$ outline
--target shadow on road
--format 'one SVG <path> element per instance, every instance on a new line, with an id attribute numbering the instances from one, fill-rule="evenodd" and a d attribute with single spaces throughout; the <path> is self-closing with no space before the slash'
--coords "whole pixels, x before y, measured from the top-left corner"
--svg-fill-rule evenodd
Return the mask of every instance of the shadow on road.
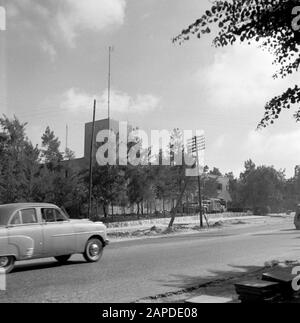
<path id="1" fill-rule="evenodd" d="M 249 276 L 249 274 L 254 275 L 259 274 L 262 269 L 267 267 L 251 266 L 236 266 L 228 265 L 233 269 L 226 271 L 210 270 L 207 274 L 198 276 L 173 275 L 171 275 L 172 278 L 167 282 L 160 282 L 166 286 L 174 288 L 174 287 L 183 290 L 197 289 L 202 287 L 206 287 L 212 284 L 217 284 L 223 282 L 227 280 L 238 279 Z"/>
<path id="2" fill-rule="evenodd" d="M 82 260 L 83 261 L 73 261 L 71 260 L 64 264 L 60 264 L 60 263 L 54 260 L 53 261 L 49 261 L 40 263 L 35 263 L 33 262 L 29 264 L 23 264 L 21 263 L 17 264 L 15 268 L 12 272 L 13 273 L 30 271 L 48 269 L 60 267 L 72 266 L 73 265 L 86 264 L 86 261 Z"/>
<path id="3" fill-rule="evenodd" d="M 146 302 L 173 303 L 183 303 L 187 299 L 201 295 L 206 295 L 230 298 L 235 302 L 238 300 L 235 290 L 234 284 L 244 280 L 261 279 L 263 273 L 272 271 L 276 267 L 276 263 L 271 266 L 237 266 L 229 265 L 230 268 L 226 271 L 211 270 L 205 274 L 197 276 L 175 275 L 171 275 L 171 279 L 167 281 L 159 281 L 159 283 L 172 288 L 176 288 L 176 291 L 160 295 L 156 295 L 139 300 L 137 301 L 142 303 Z"/>
<path id="4" fill-rule="evenodd" d="M 232 302 L 239 302 L 235 289 L 235 284 L 242 281 L 257 280 L 262 280 L 262 274 L 266 272 L 275 272 L 280 268 L 289 273 L 296 264 L 293 262 L 286 262 L 284 267 L 280 264 L 274 262 L 264 266 L 237 266 L 229 265 L 233 270 L 223 271 L 212 270 L 205 275 L 199 276 L 171 275 L 172 279 L 167 282 L 159 281 L 166 286 L 178 289 L 178 291 L 154 296 L 139 300 L 138 302 L 145 303 L 143 302 L 174 303 L 182 303 L 193 297 L 201 295 L 207 295 L 227 298 L 232 299 Z"/>

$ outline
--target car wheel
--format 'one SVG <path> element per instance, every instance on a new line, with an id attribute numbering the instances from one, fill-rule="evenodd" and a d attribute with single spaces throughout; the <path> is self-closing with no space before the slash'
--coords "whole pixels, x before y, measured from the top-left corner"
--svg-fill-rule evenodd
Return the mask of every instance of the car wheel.
<path id="1" fill-rule="evenodd" d="M 72 255 L 65 255 L 63 256 L 58 256 L 54 258 L 60 263 L 63 264 L 67 263 L 71 256 Z"/>
<path id="2" fill-rule="evenodd" d="M 4 257 L 0 257 L 0 269 L 4 269 L 5 273 L 9 273 L 13 270 L 15 263 L 15 258 L 11 256 L 2 256 Z"/>
<path id="3" fill-rule="evenodd" d="M 99 239 L 93 238 L 88 241 L 86 246 L 85 251 L 83 255 L 86 261 L 89 262 L 97 262 L 101 259 L 103 252 L 103 244 Z"/>

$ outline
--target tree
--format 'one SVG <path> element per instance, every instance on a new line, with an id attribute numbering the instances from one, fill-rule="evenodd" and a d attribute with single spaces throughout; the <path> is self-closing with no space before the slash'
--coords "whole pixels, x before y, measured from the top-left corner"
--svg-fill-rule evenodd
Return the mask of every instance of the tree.
<path id="1" fill-rule="evenodd" d="M 53 131 L 52 132 L 49 126 L 48 126 L 45 131 L 45 132 L 42 137 L 42 156 L 44 160 L 44 162 L 49 165 L 47 166 L 50 168 L 56 167 L 58 163 L 60 163 L 63 159 L 63 155 L 59 150 L 60 146 L 60 142 L 58 138 L 55 135 Z"/>
<path id="2" fill-rule="evenodd" d="M 222 174 L 218 168 L 214 167 L 212 171 L 209 172 L 210 175 L 221 176 L 222 176 Z"/>
<path id="3" fill-rule="evenodd" d="M 299 5 L 299 0 L 232 0 L 231 2 L 222 0 L 214 1 L 210 9 L 192 24 L 172 40 L 181 43 L 189 40 L 192 35 L 196 35 L 199 39 L 203 35 L 211 32 L 212 26 L 217 25 L 218 33 L 213 41 L 213 45 L 217 47 L 221 47 L 234 44 L 238 41 L 251 43 L 253 41 L 259 42 L 260 46 L 275 55 L 274 64 L 279 65 L 279 70 L 275 73 L 274 78 L 282 77 L 283 78 L 299 69 L 300 61 L 300 54 L 299 50 L 300 38 L 299 29 L 297 25 L 298 19 L 293 16 L 295 6 Z M 293 88 L 289 88 L 281 95 L 275 97 L 268 102 L 265 107 L 265 114 L 258 127 L 265 127 L 269 124 L 273 124 L 280 114 L 283 109 L 290 109 L 293 104 L 300 103 L 300 89 L 297 84 Z M 300 108 L 293 114 L 297 121 L 300 121 Z"/>
<path id="4" fill-rule="evenodd" d="M 113 206 L 124 202 L 125 196 L 126 198 L 125 174 L 120 166 L 95 166 L 93 172 L 93 197 L 95 202 L 96 210 L 101 203 L 103 208 L 104 216 L 107 217 L 108 215 L 108 209 L 109 205 Z M 88 187 L 89 179 L 89 173 L 87 170 L 84 177 L 86 185 Z"/>
<path id="5" fill-rule="evenodd" d="M 42 137 L 42 148 L 41 155 L 43 164 L 40 164 L 39 171 L 35 179 L 34 188 L 36 201 L 52 203 L 70 209 L 78 215 L 80 212 L 80 204 L 86 196 L 86 192 L 83 185 L 83 176 L 82 176 L 72 169 L 68 161 L 74 158 L 74 154 L 71 150 L 67 150 L 65 156 L 66 161 L 63 162 L 64 155 L 60 151 L 60 142 L 51 129 L 47 127 Z"/>
<path id="6" fill-rule="evenodd" d="M 225 175 L 228 179 L 229 177 L 229 193 L 231 197 L 232 201 L 229 203 L 230 207 L 230 208 L 239 209 L 243 209 L 244 207 L 241 200 L 240 187 L 240 181 L 236 178 L 232 172 L 230 172 Z"/>
<path id="7" fill-rule="evenodd" d="M 144 213 L 143 206 L 144 201 L 151 196 L 154 192 L 152 184 L 152 178 L 151 167 L 147 166 L 143 166 L 128 166 L 126 175 L 127 179 L 128 186 L 127 187 L 128 197 L 130 204 L 137 204 L 137 214 Z"/>
<path id="8" fill-rule="evenodd" d="M 0 156 L 1 160 L 0 167 L 0 203 L 11 203 L 25 201 L 29 201 L 33 199 L 33 188 L 34 178 L 39 166 L 39 149 L 31 144 L 28 140 L 25 133 L 27 123 L 21 123 L 15 116 L 12 120 L 5 116 L 0 119 L 0 126 L 2 130 L 0 145 Z"/>
<path id="9" fill-rule="evenodd" d="M 68 148 L 66 148 L 64 154 L 64 160 L 69 160 L 67 161 L 74 160 L 76 158 L 75 153 L 75 152 Z"/>
<path id="10" fill-rule="evenodd" d="M 300 201 L 300 178 L 299 165 L 298 168 L 296 166 L 295 176 L 286 181 L 284 189 L 284 206 L 286 210 L 294 210 L 296 205 L 298 205 Z"/>
<path id="11" fill-rule="evenodd" d="M 274 167 L 261 166 L 257 167 L 251 160 L 245 163 L 245 170 L 240 176 L 240 188 L 241 200 L 243 205 L 250 208 L 254 210 L 258 209 L 265 210 L 263 213 L 269 208 L 275 212 L 280 211 L 282 206 L 283 198 L 283 193 L 285 182 L 285 176 L 282 170 L 277 171 Z"/>

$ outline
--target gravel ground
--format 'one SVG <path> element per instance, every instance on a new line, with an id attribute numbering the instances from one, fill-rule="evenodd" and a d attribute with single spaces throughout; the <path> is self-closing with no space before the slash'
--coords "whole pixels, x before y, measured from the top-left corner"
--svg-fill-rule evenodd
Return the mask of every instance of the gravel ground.
<path id="1" fill-rule="evenodd" d="M 284 221 L 288 218 L 292 219 L 294 215 L 279 214 L 277 215 L 272 215 L 264 217 L 255 216 L 251 216 L 232 218 L 227 218 L 211 220 L 209 229 L 205 224 L 204 229 L 200 229 L 200 226 L 195 223 L 185 223 L 175 224 L 171 230 L 165 225 L 144 226 L 134 227 L 128 227 L 108 229 L 108 236 L 111 242 L 114 242 L 128 240 L 137 240 L 137 239 L 161 237 L 172 235 L 189 234 L 193 234 L 201 232 L 214 232 L 222 230 L 223 228 L 234 227 L 241 227 L 250 226 L 248 227 L 258 226 L 258 227 L 267 223 L 272 224 Z"/>

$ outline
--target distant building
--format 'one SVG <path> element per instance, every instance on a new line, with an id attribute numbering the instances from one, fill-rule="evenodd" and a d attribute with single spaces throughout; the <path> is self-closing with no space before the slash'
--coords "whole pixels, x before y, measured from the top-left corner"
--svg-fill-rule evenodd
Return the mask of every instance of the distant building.
<path id="1" fill-rule="evenodd" d="M 102 119 L 104 120 L 99 120 L 95 122 L 94 143 L 94 147 L 97 148 L 96 138 L 98 133 L 101 131 L 110 129 L 111 130 L 117 134 L 118 134 L 119 130 L 119 122 L 111 119 Z M 84 158 L 88 160 L 89 160 L 90 156 L 91 144 L 91 140 L 93 127 L 93 123 L 91 122 L 85 124 L 85 130 L 84 151 Z"/>
<path id="2" fill-rule="evenodd" d="M 218 178 L 217 176 L 218 188 L 218 198 L 221 199 L 225 200 L 228 204 L 228 202 L 232 202 L 232 199 L 229 190 L 229 181 L 230 181 L 228 177 L 224 176 L 219 176 Z"/>
<path id="3" fill-rule="evenodd" d="M 93 124 L 94 123 L 90 122 L 85 124 L 84 145 L 84 157 L 68 161 L 68 163 L 73 170 L 87 169 L 89 166 L 91 147 L 92 132 L 93 128 Z M 117 136 L 119 132 L 119 121 L 111 119 L 103 119 L 95 121 L 94 141 L 93 139 L 94 145 L 94 150 L 93 157 L 95 163 L 97 148 L 99 147 L 99 143 L 96 142 L 97 134 L 101 131 L 111 129 Z M 132 126 L 128 126 L 128 132 L 132 130 Z"/>
<path id="4" fill-rule="evenodd" d="M 210 178 L 216 179 L 216 180 L 218 184 L 217 191 L 218 195 L 217 198 L 219 199 L 223 199 L 223 200 L 227 202 L 225 203 L 232 202 L 232 199 L 229 190 L 229 183 L 230 179 L 229 178 L 225 176 L 209 175 L 207 176 Z"/>

